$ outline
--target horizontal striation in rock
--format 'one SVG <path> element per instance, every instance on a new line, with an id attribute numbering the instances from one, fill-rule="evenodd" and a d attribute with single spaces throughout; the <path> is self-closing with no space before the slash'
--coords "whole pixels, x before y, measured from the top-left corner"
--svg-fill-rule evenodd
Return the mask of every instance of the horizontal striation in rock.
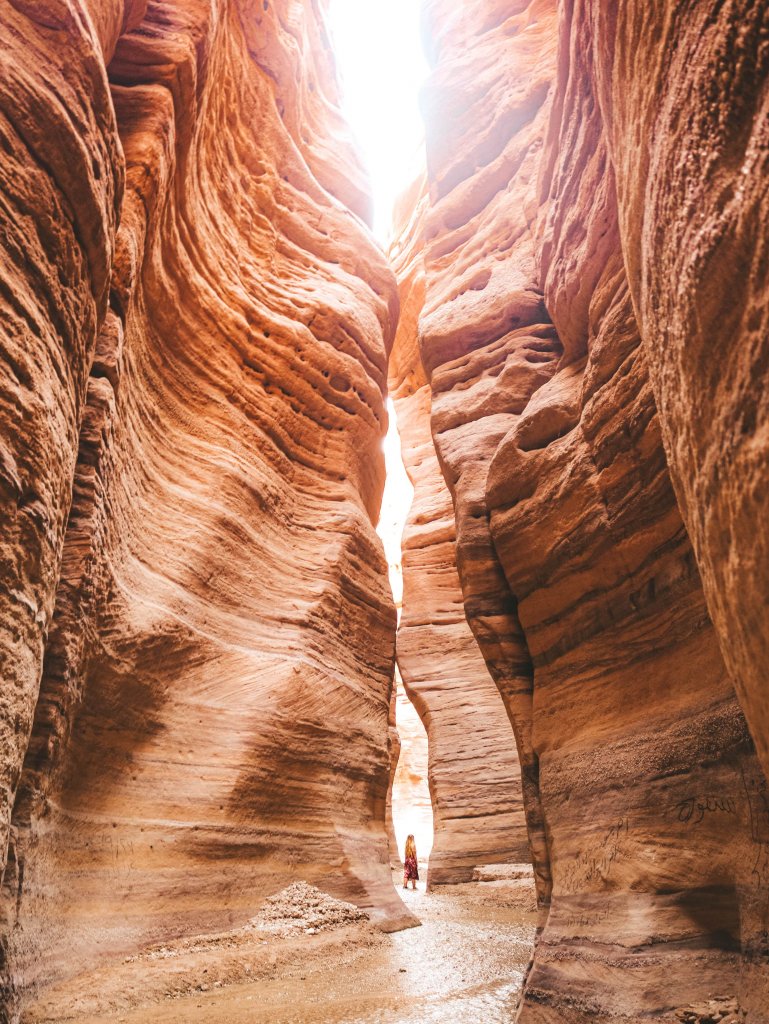
<path id="1" fill-rule="evenodd" d="M 769 774 L 769 706 L 765 667 L 769 658 L 769 540 L 765 526 L 769 479 L 769 8 L 741 0 L 734 3 L 663 4 L 650 18 L 645 4 L 630 2 L 615 19 L 600 18 L 594 45 L 599 52 L 595 89 L 605 114 L 608 144 L 617 175 L 620 220 L 631 288 L 644 342 L 674 483 L 697 557 L 711 617 L 765 770 Z M 633 141 L 641 136 L 649 141 L 642 150 Z"/>
<path id="2" fill-rule="evenodd" d="M 430 385 L 431 428 L 439 463 L 453 500 L 456 528 L 456 554 L 467 619 L 504 701 L 517 741 L 528 833 L 542 918 L 549 899 L 549 860 L 539 793 L 537 756 L 532 743 L 532 665 L 511 592 L 492 544 L 485 495 L 486 474 L 497 446 L 524 409 L 531 393 L 551 377 L 563 350 L 545 306 L 536 268 L 532 218 L 536 211 L 535 190 L 549 108 L 547 96 L 555 68 L 555 10 L 551 3 L 487 4 L 479 0 L 471 4 L 466 17 L 454 17 L 441 0 L 426 3 L 426 24 L 434 45 L 435 66 L 425 88 L 429 207 L 424 216 L 425 301 L 419 320 L 420 357 Z M 449 191 L 440 185 L 448 174 L 454 185 Z M 497 106 L 510 116 L 490 114 Z"/>

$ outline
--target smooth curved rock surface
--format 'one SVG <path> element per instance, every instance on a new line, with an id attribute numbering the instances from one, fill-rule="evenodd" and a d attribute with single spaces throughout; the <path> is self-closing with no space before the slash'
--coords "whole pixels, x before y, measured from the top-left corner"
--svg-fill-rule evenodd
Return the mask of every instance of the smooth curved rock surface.
<path id="1" fill-rule="evenodd" d="M 78 3 L 50 5 L 64 20 L 55 28 L 40 20 L 40 5 L 19 4 L 0 18 L 14 46 L 3 55 L 29 96 L 27 114 L 15 114 L 4 92 L 5 123 L 16 129 L 13 172 L 5 175 L 3 216 L 16 201 L 3 294 L 5 365 L 3 432 L 9 485 L 3 535 L 3 654 L 15 672 L 3 700 L 5 729 L 16 737 L 16 768 L 9 757 L 6 798 L 12 793 L 33 710 L 46 627 L 52 616 L 40 693 L 13 815 L 11 854 L 4 889 L 6 998 L 153 940 L 245 921 L 265 894 L 301 877 L 370 909 L 387 928 L 413 922 L 391 888 L 384 821 L 388 776 L 388 711 L 393 667 L 395 618 L 383 554 L 372 527 L 382 497 L 385 366 L 399 308 L 393 275 L 357 217 L 367 212 L 365 185 L 336 106 L 335 71 L 316 5 L 287 0 L 150 4 L 136 27 L 136 5 L 99 7 L 102 54 Z M 40 74 L 18 48 L 18 31 L 38 48 Z M 62 165 L 51 166 L 33 146 L 47 143 Z"/>
<path id="2" fill-rule="evenodd" d="M 685 21 L 654 14 L 650 28 L 643 5 L 569 4 L 510 2 L 470 4 L 465 16 L 437 0 L 427 5 L 435 65 L 426 93 L 430 205 L 425 228 L 426 299 L 420 321 L 421 355 L 432 390 L 432 432 L 457 517 L 458 564 L 469 620 L 508 706 L 518 739 L 543 925 L 519 1016 L 520 1021 L 675 1020 L 715 996 L 725 1011 L 738 1002 L 743 1019 L 765 1024 L 769 998 L 766 782 L 719 648 L 729 639 L 709 618 L 696 555 L 679 512 L 666 459 L 651 379 L 659 391 L 662 369 L 635 315 L 638 281 L 653 281 L 670 318 L 678 306 L 677 276 L 637 267 L 640 235 L 631 229 L 626 180 L 636 180 L 635 215 L 640 217 L 643 163 L 635 157 L 639 139 L 654 138 L 653 152 L 671 142 L 628 116 L 628 102 L 651 114 L 656 96 L 638 81 L 645 65 L 631 49 L 641 22 L 651 70 L 661 82 L 676 23 L 685 48 L 692 43 Z M 732 36 L 704 3 L 693 5 L 702 31 L 707 20 L 713 50 L 742 55 L 744 35 L 754 42 L 755 18 Z M 655 183 L 657 224 L 683 224 L 685 213 L 672 168 L 682 166 L 670 149 L 671 196 L 666 198 L 664 177 Z M 732 299 L 717 275 L 699 295 L 705 318 Z M 697 118 L 686 105 L 702 98 L 671 82 L 683 133 Z M 749 150 L 762 131 L 758 102 L 747 120 L 735 100 Z M 616 29 L 622 56 L 606 79 Z M 646 233 L 644 258 L 654 262 L 652 236 Z M 623 77 L 634 76 L 630 101 L 623 96 Z M 673 401 L 683 423 L 687 392 Z M 682 308 L 697 316 L 695 299 L 688 294 Z M 732 165 L 730 186 L 736 187 L 741 167 Z M 679 233 L 676 258 L 687 260 Z"/>
<path id="3" fill-rule="evenodd" d="M 521 791 L 520 771 L 510 720 L 466 620 L 456 565 L 456 540 L 451 497 L 442 476 L 430 430 L 431 398 L 418 350 L 418 322 L 424 300 L 423 237 L 426 196 L 414 201 L 424 183 L 419 181 L 403 200 L 404 215 L 413 210 L 391 252 L 401 296 L 401 316 L 390 360 L 389 385 L 398 420 L 404 462 L 415 492 L 403 534 L 403 608 L 398 630 L 397 657 L 406 690 L 424 722 L 429 740 L 429 782 L 434 814 L 434 840 L 427 879 L 428 886 L 470 881 L 477 865 L 526 861 L 529 855 Z"/>

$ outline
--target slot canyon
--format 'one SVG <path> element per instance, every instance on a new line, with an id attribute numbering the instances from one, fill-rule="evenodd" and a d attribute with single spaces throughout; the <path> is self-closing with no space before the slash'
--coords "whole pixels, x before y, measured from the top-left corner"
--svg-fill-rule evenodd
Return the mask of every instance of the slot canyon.
<path id="1" fill-rule="evenodd" d="M 0 1023 L 295 1022 L 393 1024 L 769 1023 L 769 3 L 754 0 L 417 0 L 427 69 L 420 97 L 425 157 L 395 202 L 389 239 L 376 237 L 371 183 L 343 105 L 329 0 L 1 0 L 0 5 L 0 658 Z M 393 556 L 377 534 L 386 476 L 383 444 L 394 415 L 413 498 Z M 422 888 L 401 895 L 404 800 L 416 816 Z M 320 924 L 308 926 L 290 899 L 314 901 Z M 402 590 L 393 596 L 387 565 L 400 555 Z"/>

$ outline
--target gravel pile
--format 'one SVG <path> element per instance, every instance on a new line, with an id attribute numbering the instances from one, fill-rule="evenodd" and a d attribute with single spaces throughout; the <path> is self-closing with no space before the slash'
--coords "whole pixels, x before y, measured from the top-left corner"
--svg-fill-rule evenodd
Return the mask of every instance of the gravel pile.
<path id="1" fill-rule="evenodd" d="M 492 864 L 476 866 L 473 871 L 472 881 L 488 882 L 495 881 L 526 879 L 533 879 L 533 867 L 529 864 L 503 863 L 505 864 Z"/>
<path id="2" fill-rule="evenodd" d="M 305 882 L 300 881 L 291 884 L 283 890 L 267 898 L 258 914 L 251 922 L 252 928 L 281 937 L 302 933 L 313 934 L 369 919 L 368 915 L 352 904 L 338 900 Z"/>
<path id="3" fill-rule="evenodd" d="M 737 1005 L 734 1000 L 723 998 L 716 998 L 704 1004 L 683 1008 L 675 1014 L 684 1024 L 740 1024 L 743 1018 L 738 1012 Z"/>

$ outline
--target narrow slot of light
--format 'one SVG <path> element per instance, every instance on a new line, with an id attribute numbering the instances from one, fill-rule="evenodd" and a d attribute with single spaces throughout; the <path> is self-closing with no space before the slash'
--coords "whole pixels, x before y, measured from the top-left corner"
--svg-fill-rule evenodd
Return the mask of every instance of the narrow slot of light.
<path id="1" fill-rule="evenodd" d="M 387 407 L 389 420 L 388 431 L 383 443 L 386 471 L 385 486 L 377 531 L 382 539 L 388 564 L 390 584 L 399 616 L 401 608 L 403 588 L 401 559 L 402 555 L 401 544 L 403 531 L 413 497 L 414 490 L 405 470 L 401 454 L 401 444 L 392 400 L 388 399 Z"/>
<path id="2" fill-rule="evenodd" d="M 427 66 L 421 45 L 420 26 L 420 0 L 329 0 L 330 26 L 341 84 L 343 111 L 354 133 L 370 176 L 374 203 L 374 233 L 384 246 L 389 240 L 393 206 L 399 194 L 414 180 L 422 166 L 423 126 L 419 109 L 419 89 L 427 74 Z"/>

